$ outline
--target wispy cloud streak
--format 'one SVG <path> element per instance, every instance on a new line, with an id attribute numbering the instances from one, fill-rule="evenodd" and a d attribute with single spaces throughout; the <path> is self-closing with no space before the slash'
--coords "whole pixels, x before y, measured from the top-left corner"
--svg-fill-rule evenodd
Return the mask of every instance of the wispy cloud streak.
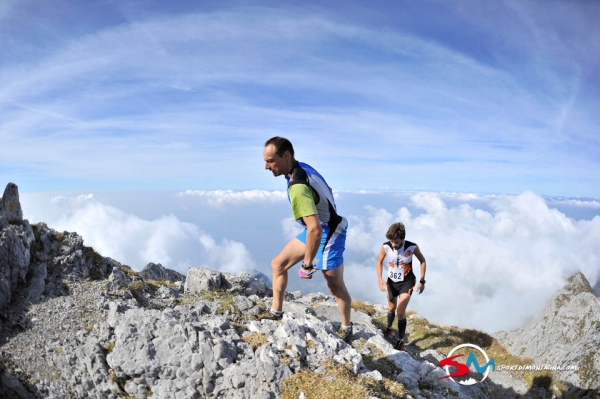
<path id="1" fill-rule="evenodd" d="M 15 42 L 43 49 L 52 39 L 52 53 L 45 51 L 16 63 L 0 60 L 0 138 L 0 177 L 16 180 L 36 174 L 57 185 L 70 187 L 86 180 L 106 184 L 133 181 L 138 187 L 183 189 L 189 187 L 234 189 L 271 188 L 261 172 L 260 148 L 265 139 L 276 134 L 292 137 L 304 160 L 318 159 L 340 188 L 375 188 L 383 186 L 496 192 L 532 190 L 549 194 L 568 194 L 573 181 L 580 195 L 597 195 L 598 180 L 588 172 L 598 168 L 597 132 L 600 121 L 595 112 L 600 97 L 597 89 L 589 88 L 589 64 L 598 61 L 577 51 L 579 32 L 561 36 L 555 13 L 564 7 L 554 4 L 548 24 L 538 19 L 534 10 L 512 2 L 491 6 L 503 19 L 494 21 L 483 6 L 453 10 L 461 18 L 448 23 L 483 32 L 474 48 L 492 47 L 485 57 L 449 38 L 432 38 L 399 25 L 380 28 L 351 17 L 334 19 L 319 8 L 230 8 L 226 11 L 196 9 L 184 14 L 156 9 L 153 18 L 127 14 L 128 22 L 98 21 L 83 34 L 55 28 L 62 39 L 38 37 L 36 42 L 10 35 Z M 583 7 L 571 7 L 567 15 L 582 23 L 582 32 L 589 28 Z M 382 176 L 385 168 L 405 172 L 402 183 L 391 183 Z M 573 51 L 580 55 L 568 63 L 562 59 Z M 520 44 L 531 36 L 538 39 L 528 47 Z M 498 29 L 504 20 L 512 29 Z M 12 6 L 7 13 L 8 17 L 20 6 Z M 247 171 L 243 179 L 238 178 L 239 170 Z M 8 44 L 9 33 L 0 31 Z M 506 37 L 508 45 L 498 45 Z M 45 24 L 59 23 L 51 18 Z"/>

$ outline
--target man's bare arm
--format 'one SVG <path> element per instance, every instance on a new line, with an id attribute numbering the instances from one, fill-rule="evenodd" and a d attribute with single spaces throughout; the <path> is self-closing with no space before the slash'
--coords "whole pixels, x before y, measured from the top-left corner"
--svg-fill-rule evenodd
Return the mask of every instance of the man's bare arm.
<path id="1" fill-rule="evenodd" d="M 322 234 L 322 228 L 319 220 L 317 215 L 304 216 L 303 219 L 307 227 L 306 244 L 306 249 L 304 259 L 304 263 L 307 265 L 311 265 L 318 251 L 320 245 Z"/>

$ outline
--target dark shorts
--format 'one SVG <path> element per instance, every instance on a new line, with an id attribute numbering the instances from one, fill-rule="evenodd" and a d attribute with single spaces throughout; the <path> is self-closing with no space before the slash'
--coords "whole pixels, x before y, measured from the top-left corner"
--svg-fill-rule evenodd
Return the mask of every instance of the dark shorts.
<path id="1" fill-rule="evenodd" d="M 403 281 L 399 282 L 393 282 L 388 277 L 387 284 L 388 301 L 392 301 L 401 294 L 407 294 L 412 295 L 413 289 L 415 285 L 416 281 L 416 277 L 412 276 L 414 277 L 409 277 Z"/>

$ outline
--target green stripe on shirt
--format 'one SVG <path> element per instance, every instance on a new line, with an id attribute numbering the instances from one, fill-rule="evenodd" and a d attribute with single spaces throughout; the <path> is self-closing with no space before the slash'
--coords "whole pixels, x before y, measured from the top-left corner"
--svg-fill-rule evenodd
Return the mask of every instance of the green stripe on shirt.
<path id="1" fill-rule="evenodd" d="M 297 220 L 303 217 L 317 214 L 317 210 L 314 197 L 311 188 L 305 184 L 295 184 L 290 186 L 288 190 L 290 198 L 293 220 Z"/>

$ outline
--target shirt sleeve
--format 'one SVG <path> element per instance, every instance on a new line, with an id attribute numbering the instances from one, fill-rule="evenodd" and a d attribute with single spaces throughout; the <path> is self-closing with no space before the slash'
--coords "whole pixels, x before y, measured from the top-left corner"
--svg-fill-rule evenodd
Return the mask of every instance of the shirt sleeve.
<path id="1" fill-rule="evenodd" d="M 304 184 L 295 184 L 289 187 L 289 193 L 292 211 L 292 215 L 295 221 L 306 216 L 316 215 L 317 211 L 312 191 L 308 185 Z"/>

